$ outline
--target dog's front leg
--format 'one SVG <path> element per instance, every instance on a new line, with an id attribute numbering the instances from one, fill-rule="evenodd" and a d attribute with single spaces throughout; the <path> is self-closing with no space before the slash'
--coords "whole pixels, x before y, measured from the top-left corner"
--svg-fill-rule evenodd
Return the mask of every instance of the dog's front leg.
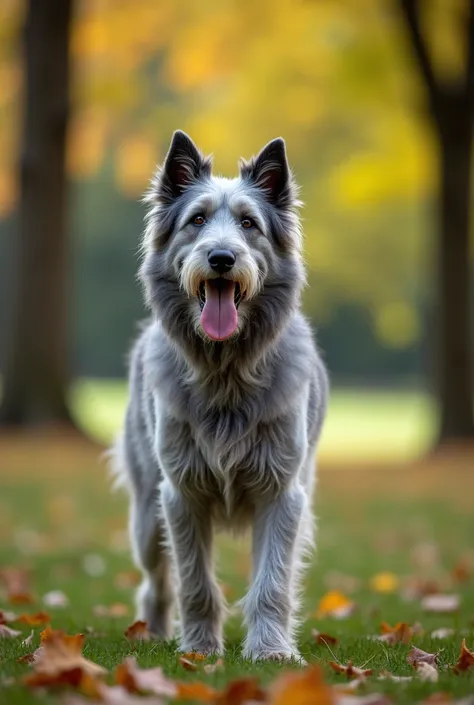
<path id="1" fill-rule="evenodd" d="M 253 659 L 261 658 L 283 660 L 294 658 L 300 659 L 291 634 L 292 614 L 295 608 L 293 591 L 295 576 L 300 558 L 300 544 L 303 525 L 309 511 L 306 493 L 300 485 L 295 484 L 275 499 L 256 507 L 253 532 L 253 583 L 243 603 L 248 632 L 244 648 L 244 655 Z"/>
<path id="2" fill-rule="evenodd" d="M 222 597 L 213 573 L 212 558 L 212 527 L 209 512 L 206 508 L 193 503 L 165 478 L 161 486 L 161 502 L 177 577 L 179 582 L 178 595 L 180 608 L 181 630 L 180 649 L 187 652 L 194 651 L 202 653 L 221 652 L 223 648 L 222 631 Z"/>

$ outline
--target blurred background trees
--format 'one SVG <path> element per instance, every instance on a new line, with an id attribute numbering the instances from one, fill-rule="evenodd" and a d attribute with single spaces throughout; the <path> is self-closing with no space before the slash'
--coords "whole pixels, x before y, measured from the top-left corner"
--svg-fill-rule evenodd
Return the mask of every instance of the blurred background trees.
<path id="1" fill-rule="evenodd" d="M 186 129 L 205 151 L 215 153 L 216 169 L 232 176 L 239 155 L 249 156 L 271 137 L 283 134 L 302 191 L 310 285 L 305 294 L 305 310 L 314 323 L 336 385 L 416 385 L 436 392 L 441 413 L 439 441 L 472 436 L 469 264 L 469 210 L 472 79 L 471 0 L 373 0 L 253 1 L 208 0 L 198 6 L 190 0 L 157 3 L 153 0 L 76 0 L 71 30 L 71 118 L 65 163 L 73 188 L 66 226 L 52 228 L 62 242 L 55 253 L 57 263 L 71 253 L 56 282 L 50 315 L 40 311 L 42 294 L 31 310 L 31 329 L 44 331 L 56 371 L 50 375 L 60 381 L 62 400 L 67 390 L 67 366 L 75 376 L 123 376 L 125 355 L 143 310 L 134 278 L 143 211 L 138 201 L 175 128 Z M 0 365 L 5 376 L 3 420 L 20 423 L 38 421 L 28 398 L 21 413 L 11 411 L 13 369 L 29 369 L 18 377 L 33 387 L 31 373 L 46 380 L 40 364 L 41 351 L 20 349 L 16 311 L 21 311 L 21 283 L 12 272 L 18 238 L 32 254 L 35 237 L 55 237 L 24 218 L 25 181 L 17 179 L 21 135 L 22 100 L 29 95 L 20 39 L 28 8 L 21 0 L 4 0 L 0 9 L 0 288 Z M 54 417 L 68 418 L 64 403 L 48 403 Z M 38 125 L 34 112 L 27 109 L 26 124 Z M 46 264 L 36 261 L 43 274 L 55 265 L 49 258 Z M 64 335 L 69 328 L 69 356 L 65 351 Z"/>

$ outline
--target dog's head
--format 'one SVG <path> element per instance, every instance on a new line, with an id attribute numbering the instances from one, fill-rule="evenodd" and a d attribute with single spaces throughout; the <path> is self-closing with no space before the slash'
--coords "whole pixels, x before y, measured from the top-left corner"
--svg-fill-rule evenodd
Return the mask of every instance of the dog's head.
<path id="1" fill-rule="evenodd" d="M 166 331 L 181 343 L 199 338 L 209 344 L 225 344 L 252 338 L 254 345 L 283 325 L 298 301 L 304 277 L 301 255 L 301 235 L 297 213 L 296 188 L 287 162 L 284 140 L 276 139 L 267 144 L 258 155 L 248 162 L 241 161 L 239 178 L 229 179 L 213 176 L 211 159 L 203 157 L 186 133 L 177 131 L 173 136 L 170 148 L 163 165 L 158 171 L 145 200 L 150 206 L 144 240 L 144 258 L 141 274 L 148 303 L 161 320 Z"/>

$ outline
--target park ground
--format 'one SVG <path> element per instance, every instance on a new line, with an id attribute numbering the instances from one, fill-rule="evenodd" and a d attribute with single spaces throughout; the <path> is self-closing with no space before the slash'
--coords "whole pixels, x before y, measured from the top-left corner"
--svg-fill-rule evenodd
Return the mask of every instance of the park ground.
<path id="1" fill-rule="evenodd" d="M 346 683 L 345 676 L 335 672 L 328 662 L 359 666 L 373 671 L 356 693 L 384 693 L 392 703 L 421 703 L 437 692 L 446 693 L 446 703 L 474 694 L 474 668 L 456 675 L 451 668 L 458 660 L 462 639 L 474 650 L 474 453 L 468 448 L 455 448 L 439 456 L 415 458 L 433 434 L 433 416 L 429 402 L 423 397 L 375 393 L 367 396 L 355 391 L 335 394 L 320 464 L 316 509 L 318 520 L 317 550 L 306 579 L 300 650 L 310 664 L 318 664 L 328 684 Z M 179 661 L 175 645 L 125 639 L 124 632 L 133 621 L 133 592 L 136 579 L 127 545 L 125 496 L 111 492 L 105 466 L 94 447 L 59 437 L 5 437 L 0 441 L 0 569 L 17 567 L 28 571 L 33 604 L 10 605 L 0 587 L 0 610 L 31 614 L 46 610 L 52 629 L 63 629 L 69 634 L 86 633 L 84 656 L 111 671 L 131 653 L 143 669 L 160 666 L 173 681 L 194 683 L 199 680 L 218 690 L 239 677 L 256 676 L 266 689 L 288 667 L 272 663 L 250 664 L 239 656 L 243 632 L 239 613 L 232 609 L 226 628 L 226 651 L 223 667 L 208 675 L 201 663 L 196 671 L 187 671 Z M 44 624 L 35 627 L 31 647 L 21 646 L 22 637 L 0 640 L 0 704 L 60 703 L 65 694 L 48 688 L 36 692 L 21 682 L 36 667 L 17 660 L 38 646 Z M 76 391 L 75 402 L 79 418 L 96 437 L 106 439 L 118 423 L 123 406 L 123 388 L 88 384 Z M 250 573 L 248 542 L 222 537 L 219 543 L 219 577 L 230 606 L 244 594 Z M 429 653 L 439 652 L 437 682 L 424 681 L 406 660 L 413 644 Z M 459 608 L 443 613 L 425 610 L 422 595 L 433 591 L 459 596 Z M 325 613 L 324 597 L 335 589 L 355 606 L 351 614 L 341 620 Z M 370 638 L 381 634 L 381 624 L 407 623 L 409 637 L 395 644 Z M 68 604 L 62 607 L 44 605 L 43 596 L 57 590 L 67 596 Z M 385 670 L 396 676 L 413 676 L 407 683 L 378 678 Z M 32 628 L 20 621 L 7 624 L 27 636 Z M 317 641 L 313 629 L 335 638 L 337 642 Z M 452 630 L 442 639 L 432 635 L 437 629 Z M 300 703 L 324 702 L 310 695 Z M 420 623 L 413 636 L 409 628 Z"/>

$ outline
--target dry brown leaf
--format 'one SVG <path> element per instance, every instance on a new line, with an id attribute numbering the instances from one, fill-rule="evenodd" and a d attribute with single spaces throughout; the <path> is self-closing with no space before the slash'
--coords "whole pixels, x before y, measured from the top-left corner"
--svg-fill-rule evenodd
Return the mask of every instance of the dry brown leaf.
<path id="1" fill-rule="evenodd" d="M 41 633 L 41 640 L 42 646 L 36 651 L 33 663 L 34 673 L 25 677 L 24 682 L 31 687 L 39 687 L 63 684 L 67 683 L 77 687 L 86 675 L 95 678 L 103 676 L 107 671 L 97 664 L 84 658 L 82 654 L 84 639 L 84 634 L 68 635 L 61 630 L 53 630 L 49 627 Z"/>
<path id="2" fill-rule="evenodd" d="M 422 650 L 414 646 L 413 645 L 406 659 L 408 663 L 416 668 L 418 664 L 422 663 L 426 663 L 430 665 L 435 667 L 437 663 L 437 659 L 439 652 L 434 653 L 430 653 Z"/>
<path id="3" fill-rule="evenodd" d="M 301 671 L 291 671 L 283 673 L 273 682 L 268 691 L 268 702 L 272 705 L 306 705 L 335 705 L 337 702 L 334 690 L 324 682 L 321 671 L 318 666 L 311 666 Z M 256 700 L 254 696 L 246 700 Z M 264 700 L 264 696 L 259 700 Z"/>
<path id="4" fill-rule="evenodd" d="M 102 605 L 98 605 L 94 606 L 93 611 L 95 616 L 103 617 L 107 617 L 120 618 L 128 615 L 129 611 L 130 611 L 128 605 L 121 603 L 115 603 L 108 606 Z"/>
<path id="5" fill-rule="evenodd" d="M 180 656 L 179 658 L 179 662 L 182 667 L 186 670 L 191 671 L 197 671 L 198 667 L 195 662 L 190 660 L 184 656 Z"/>
<path id="6" fill-rule="evenodd" d="M 16 567 L 9 567 L 0 570 L 0 579 L 3 583 L 7 594 L 7 600 L 12 604 L 30 604 L 35 601 L 31 593 L 29 579 L 29 573 L 25 569 Z"/>
<path id="7" fill-rule="evenodd" d="M 462 584 L 467 582 L 470 580 L 472 572 L 471 571 L 471 567 L 466 560 L 460 560 L 453 569 L 451 574 L 455 582 Z"/>
<path id="8" fill-rule="evenodd" d="M 170 697 L 176 697 L 177 693 L 177 685 L 165 676 L 161 668 L 141 669 L 133 657 L 127 657 L 122 663 L 117 666 L 115 673 L 115 680 L 116 684 L 123 687 L 130 692 L 139 693 L 152 693 L 158 695 Z"/>
<path id="9" fill-rule="evenodd" d="M 355 604 L 341 592 L 337 590 L 332 590 L 324 595 L 319 602 L 316 616 L 318 619 L 329 616 L 338 619 L 344 619 L 351 615 L 355 610 Z"/>
<path id="10" fill-rule="evenodd" d="M 22 635 L 22 631 L 15 630 L 9 627 L 4 624 L 0 624 L 0 639 L 15 638 Z"/>
<path id="11" fill-rule="evenodd" d="M 125 637 L 129 640 L 134 640 L 149 641 L 152 637 L 149 631 L 148 632 L 147 622 L 138 620 L 131 625 L 126 629 L 124 633 Z"/>
<path id="12" fill-rule="evenodd" d="M 246 703 L 261 702 L 266 701 L 266 692 L 261 688 L 257 679 L 253 677 L 248 677 L 231 681 L 217 696 L 215 703 L 218 705 L 243 705 Z"/>
<path id="13" fill-rule="evenodd" d="M 218 695 L 217 691 L 207 684 L 199 681 L 191 683 L 177 683 L 177 698 L 187 700 L 196 700 L 200 702 L 215 702 Z"/>
<path id="14" fill-rule="evenodd" d="M 450 694 L 443 692 L 438 692 L 432 694 L 427 698 L 420 703 L 420 705 L 448 705 L 454 702 L 452 697 Z"/>
<path id="15" fill-rule="evenodd" d="M 15 621 L 29 626 L 37 626 L 47 624 L 51 621 L 51 616 L 47 613 L 42 611 L 34 614 L 23 614 L 19 615 Z"/>
<path id="16" fill-rule="evenodd" d="M 460 656 L 456 664 L 453 669 L 454 673 L 458 674 L 469 669 L 474 668 L 474 653 L 467 648 L 465 639 L 463 639 L 461 646 Z"/>
<path id="17" fill-rule="evenodd" d="M 401 643 L 408 644 L 412 639 L 414 632 L 413 627 L 403 622 L 398 623 L 393 627 L 386 622 L 382 622 L 381 629 L 382 634 L 376 638 L 390 645 Z"/>
<path id="18" fill-rule="evenodd" d="M 460 606 L 460 596 L 456 594 L 432 594 L 424 597 L 421 601 L 421 607 L 425 612 L 442 613 L 450 613 L 458 611 Z"/>
<path id="19" fill-rule="evenodd" d="M 336 673 L 340 673 L 345 675 L 349 679 L 365 677 L 369 676 L 373 674 L 373 669 L 364 669 L 353 666 L 352 662 L 349 661 L 347 665 L 344 665 L 330 660 L 329 664 Z"/>
<path id="20" fill-rule="evenodd" d="M 437 682 L 439 677 L 437 668 L 433 665 L 429 663 L 425 662 L 421 662 L 415 661 L 414 666 L 420 679 L 424 681 L 433 682 Z"/>
<path id="21" fill-rule="evenodd" d="M 224 661 L 220 658 L 213 664 L 208 664 L 204 665 L 203 669 L 206 674 L 211 674 L 217 671 L 225 670 L 224 669 Z"/>
<path id="22" fill-rule="evenodd" d="M 338 643 L 338 639 L 336 637 L 320 632 L 316 629 L 312 629 L 311 633 L 314 640 L 316 644 L 328 645 L 335 645 Z"/>
<path id="23" fill-rule="evenodd" d="M 98 700 L 105 705 L 166 705 L 160 696 L 151 696 L 147 697 L 139 696 L 130 693 L 121 686 L 108 686 L 102 683 L 97 683 L 97 693 L 94 697 L 95 700 Z M 74 694 L 68 694 L 61 700 L 61 705 L 91 705 L 91 701 L 90 697 L 85 697 Z"/>

